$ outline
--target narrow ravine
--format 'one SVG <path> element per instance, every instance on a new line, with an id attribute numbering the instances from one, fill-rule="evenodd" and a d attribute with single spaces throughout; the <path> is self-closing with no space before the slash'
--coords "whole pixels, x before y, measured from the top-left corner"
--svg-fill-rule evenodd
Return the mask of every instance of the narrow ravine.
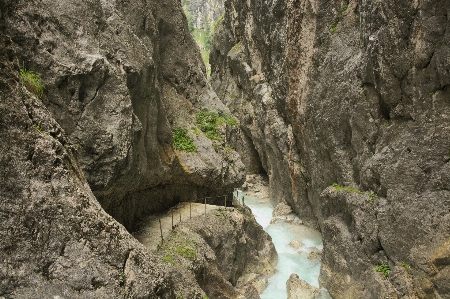
<path id="1" fill-rule="evenodd" d="M 269 278 L 267 287 L 260 296 L 261 299 L 288 298 L 286 283 L 292 273 L 298 274 L 299 278 L 305 281 L 312 286 L 319 287 L 320 257 L 323 245 L 320 232 L 302 224 L 301 219 L 293 214 L 273 217 L 274 208 L 270 202 L 268 195 L 268 187 L 254 175 L 250 180 L 254 182 L 250 184 L 248 190 L 242 193 L 245 197 L 245 203 L 252 211 L 257 221 L 272 238 L 272 240 L 278 253 L 277 273 Z M 321 289 L 319 298 L 326 299 L 331 298 L 325 289 Z"/>

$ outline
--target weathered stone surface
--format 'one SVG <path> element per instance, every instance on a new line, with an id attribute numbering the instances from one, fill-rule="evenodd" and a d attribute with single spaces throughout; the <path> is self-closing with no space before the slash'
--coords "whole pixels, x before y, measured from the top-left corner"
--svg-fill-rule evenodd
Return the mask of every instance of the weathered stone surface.
<path id="1" fill-rule="evenodd" d="M 308 255 L 308 259 L 315 260 L 321 260 L 322 256 L 322 251 L 315 247 L 313 248 L 312 248 Z"/>
<path id="2" fill-rule="evenodd" d="M 206 84 L 200 59 L 187 32 L 187 26 L 178 1 L 153 2 L 79 1 L 64 2 L 52 1 L 23 1 L 9 2 L 0 0 L 0 223 L 0 298 L 173 298 L 173 290 L 182 287 L 196 299 L 201 299 L 205 294 L 197 283 L 185 283 L 179 273 L 171 273 L 170 268 L 129 234 L 126 229 L 105 211 L 96 199 L 95 194 L 117 219 L 130 226 L 138 215 L 180 200 L 177 196 L 192 193 L 196 190 L 224 191 L 243 179 L 242 166 L 236 153 L 227 149 L 226 162 L 220 144 L 217 155 L 211 142 L 201 135 L 196 142 L 200 152 L 191 155 L 175 151 L 172 145 L 172 128 L 181 124 L 176 122 L 178 117 L 187 117 L 184 125 L 193 123 L 194 111 L 204 106 L 225 108 Z M 39 100 L 23 87 L 19 79 L 19 65 L 41 74 L 46 84 L 44 96 Z M 186 48 L 194 54 L 186 57 Z M 234 170 L 228 163 L 236 163 Z"/>
<path id="3" fill-rule="evenodd" d="M 213 31 L 216 20 L 218 20 L 223 13 L 224 9 L 224 0 L 182 0 L 182 4 L 184 9 L 188 11 L 192 18 L 192 26 L 195 28 L 200 28 L 206 31 Z"/>
<path id="4" fill-rule="evenodd" d="M 172 272 L 182 269 L 189 270 L 184 272 L 184 281 L 200 285 L 209 298 L 259 298 L 258 294 L 267 286 L 267 277 L 275 273 L 275 267 L 277 260 L 277 253 L 269 235 L 261 227 L 247 208 L 241 206 L 239 209 L 231 208 L 222 208 L 208 212 L 206 216 L 200 216 L 192 219 L 188 219 L 178 224 L 169 238 L 161 245 L 161 258 L 173 266 Z M 189 283 L 183 283 L 175 286 L 175 297 L 192 298 L 192 288 L 188 288 Z"/>
<path id="5" fill-rule="evenodd" d="M 274 209 L 272 213 L 272 215 L 273 217 L 282 216 L 288 215 L 292 213 L 292 210 L 290 206 L 283 202 L 280 202 Z"/>
<path id="6" fill-rule="evenodd" d="M 447 265 L 437 267 L 431 260 L 450 236 L 450 152 L 450 63 L 449 5 L 446 0 L 397 3 L 365 1 L 319 1 L 287 0 L 266 2 L 229 0 L 225 3 L 226 13 L 215 37 L 210 59 L 212 66 L 212 85 L 233 113 L 239 116 L 242 135 L 234 146 L 241 153 L 247 168 L 255 172 L 259 164 L 269 176 L 272 199 L 277 202 L 285 200 L 306 224 L 320 228 L 324 236 L 324 251 L 321 281 L 335 298 L 405 298 L 417 296 L 421 298 L 450 298 Z M 392 271 L 387 280 L 375 270 L 375 266 L 387 262 Z M 406 271 L 393 272 L 403 263 L 409 264 L 410 281 L 402 276 Z M 327 188 L 334 183 L 353 188 Z"/>
<path id="7" fill-rule="evenodd" d="M 305 281 L 299 278 L 297 274 L 292 274 L 287 281 L 286 286 L 288 295 L 287 299 L 314 299 L 320 297 L 320 289 L 309 284 Z"/>
<path id="8" fill-rule="evenodd" d="M 225 149 L 226 143 L 216 146 L 202 134 L 195 135 L 195 112 L 204 107 L 230 113 L 206 82 L 205 69 L 198 48 L 189 33 L 186 20 L 179 1 L 80 1 L 63 2 L 47 1 L 17 1 L 9 4 L 7 23 L 21 65 L 42 75 L 46 88 L 42 101 L 66 133 L 69 141 L 74 145 L 76 157 L 92 190 L 107 212 L 131 229 L 140 215 L 170 206 L 181 200 L 194 200 L 207 194 L 224 194 L 244 181 L 244 167 L 236 153 Z M 187 153 L 173 149 L 172 130 L 177 127 L 186 127 L 198 148 L 197 153 Z"/>
<path id="9" fill-rule="evenodd" d="M 91 191 L 85 178 L 73 155 L 73 151 L 59 126 L 42 103 L 23 88 L 19 81 L 19 66 L 11 39 L 5 35 L 6 2 L 2 0 L 0 4 L 0 141 L 0 287 L 0 298 L 116 298 L 126 296 L 132 298 L 170 298 L 171 279 L 167 267 L 146 251 L 124 228 L 103 210 Z"/>

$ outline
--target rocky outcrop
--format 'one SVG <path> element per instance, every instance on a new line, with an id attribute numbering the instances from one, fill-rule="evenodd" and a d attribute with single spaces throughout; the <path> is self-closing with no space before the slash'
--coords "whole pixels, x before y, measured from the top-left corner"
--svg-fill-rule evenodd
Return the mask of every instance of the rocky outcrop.
<path id="1" fill-rule="evenodd" d="M 193 298 L 194 294 L 191 284 L 199 284 L 209 298 L 235 298 L 240 299 L 259 298 L 255 285 L 262 280 L 266 279 L 276 271 L 274 267 L 277 261 L 277 254 L 270 237 L 256 221 L 248 208 L 239 206 L 238 208 L 221 208 L 210 212 L 205 216 L 199 216 L 195 218 L 186 220 L 178 224 L 167 240 L 161 245 L 160 253 L 163 260 L 171 266 L 172 271 L 183 273 L 182 283 L 177 284 L 174 291 L 175 297 Z"/>
<path id="2" fill-rule="evenodd" d="M 288 215 L 292 213 L 292 210 L 290 206 L 283 202 L 280 202 L 274 209 L 272 213 L 272 215 L 273 217 L 282 216 Z"/>
<path id="3" fill-rule="evenodd" d="M 320 289 L 309 284 L 305 281 L 299 278 L 297 274 L 292 274 L 286 282 L 286 286 L 288 295 L 288 299 L 311 299 L 320 298 L 321 293 Z"/>
<path id="4" fill-rule="evenodd" d="M 233 145 L 240 152 L 249 171 L 266 171 L 269 177 L 272 199 L 277 202 L 286 201 L 307 224 L 320 228 L 324 236 L 323 263 L 321 281 L 334 298 L 379 298 L 383 296 L 394 298 L 450 298 L 449 264 L 445 258 L 435 258 L 447 243 L 450 230 L 450 161 L 449 144 L 450 92 L 449 7 L 446 1 L 422 1 L 399 4 L 363 1 L 315 1 L 287 0 L 267 2 L 230 0 L 225 3 L 226 12 L 215 37 L 211 53 L 212 85 L 233 113 L 239 116 L 242 135 Z M 382 265 L 391 272 L 375 271 Z"/>
<path id="5" fill-rule="evenodd" d="M 240 154 L 249 174 L 265 172 L 269 175 L 271 198 L 275 203 L 292 198 L 289 175 L 289 142 L 288 137 L 292 135 L 292 130 L 284 121 L 284 111 L 280 110 L 280 101 L 284 101 L 286 93 L 282 62 L 285 44 L 284 38 L 286 34 L 284 16 L 286 8 L 282 1 L 267 5 L 260 3 L 251 4 L 240 1 L 227 1 L 225 5 L 226 11 L 223 19 L 217 27 L 211 52 L 210 60 L 212 67 L 211 82 L 220 98 L 241 121 L 241 134 L 233 144 Z M 265 43 L 270 40 L 270 44 Z"/>
<path id="6" fill-rule="evenodd" d="M 206 81 L 205 69 L 198 49 L 189 32 L 179 0 L 135 2 L 123 1 L 60 2 L 50 1 L 17 1 L 8 5 L 7 26 L 21 66 L 41 74 L 46 86 L 42 101 L 67 135 L 68 142 L 73 143 L 75 157 L 78 161 L 90 187 L 106 211 L 130 229 L 142 215 L 165 208 L 183 200 L 194 200 L 207 194 L 224 194 L 244 180 L 244 167 L 236 153 L 222 143 L 214 145 L 196 126 L 195 115 L 201 108 L 214 109 L 229 115 L 229 111 L 219 100 Z M 198 151 L 189 153 L 174 148 L 173 131 L 177 128 L 184 128 L 196 145 Z M 45 131 L 51 130 L 44 124 L 40 124 Z M 233 128 L 229 125 L 225 131 L 230 132 Z"/>

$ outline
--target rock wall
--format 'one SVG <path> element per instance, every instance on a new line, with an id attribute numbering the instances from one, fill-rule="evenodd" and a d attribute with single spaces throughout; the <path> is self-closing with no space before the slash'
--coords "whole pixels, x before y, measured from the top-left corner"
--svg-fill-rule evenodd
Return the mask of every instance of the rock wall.
<path id="1" fill-rule="evenodd" d="M 277 262 L 277 253 L 270 237 L 256 221 L 249 208 L 239 206 L 235 208 L 222 208 L 209 212 L 206 216 L 200 216 L 186 220 L 178 224 L 169 237 L 161 246 L 159 251 L 163 260 L 171 266 L 171 272 L 180 272 L 180 283 L 175 286 L 174 293 L 176 298 L 193 298 L 195 291 L 188 286 L 198 284 L 209 298 L 226 299 L 255 299 L 259 298 L 257 287 L 261 281 L 267 286 L 267 279 L 276 272 L 274 267 Z"/>
<path id="2" fill-rule="evenodd" d="M 158 261 L 118 223 L 102 209 L 91 190 L 73 154 L 73 150 L 60 127 L 40 100 L 26 90 L 19 81 L 19 65 L 12 40 L 5 33 L 6 1 L 1 0 L 0 5 L 0 154 L 0 298 L 116 298 L 120 297 L 143 298 L 170 298 L 171 278 L 166 266 Z"/>
<path id="3" fill-rule="evenodd" d="M 200 195 L 226 192 L 243 181 L 244 167 L 235 151 L 225 149 L 226 141 L 214 144 L 200 132 L 196 136 L 195 114 L 201 107 L 229 113 L 206 82 L 200 55 L 188 32 L 187 24 L 178 1 L 151 2 L 101 1 L 13 1 L 0 0 L 0 257 L 0 298 L 174 298 L 173 290 L 179 287 L 178 273 L 171 273 L 170 267 L 131 236 L 118 220 L 130 228 L 141 214 L 161 209 L 180 200 L 194 200 Z M 198 149 L 194 154 L 174 149 L 172 133 L 175 127 L 187 127 Z M 27 90 L 20 76 L 22 68 L 40 74 L 45 84 L 44 94 L 40 97 Z M 197 292 L 196 298 L 203 298 L 201 287 L 196 283 L 188 286 Z M 235 130 L 231 127 L 222 127 L 223 136 Z"/>
<path id="4" fill-rule="evenodd" d="M 411 1 L 402 4 L 367 1 L 286 0 L 266 2 L 229 0 L 225 2 L 226 13 L 215 37 L 210 59 L 212 66 L 212 86 L 234 114 L 239 116 L 242 134 L 234 144 L 250 172 L 265 171 L 269 176 L 272 200 L 289 203 L 307 224 L 320 228 L 324 237 L 324 251 L 321 281 L 334 298 L 450 298 L 448 251 L 450 231 L 450 151 L 450 90 L 449 1 Z M 375 268 L 384 263 L 392 270 L 386 280 Z"/>
<path id="5" fill-rule="evenodd" d="M 198 48 L 189 33 L 186 20 L 179 1 L 89 1 L 56 2 L 52 1 L 18 1 L 8 4 L 7 26 L 21 66 L 41 74 L 46 86 L 42 101 L 56 121 L 64 131 L 91 189 L 106 211 L 131 230 L 142 214 L 163 209 L 183 200 L 195 200 L 200 196 L 226 193 L 244 180 L 244 167 L 236 153 L 225 149 L 225 143 L 215 147 L 212 142 L 201 133 L 196 135 L 195 113 L 202 108 L 214 109 L 228 114 L 229 110 L 219 100 L 206 81 L 205 70 Z M 172 134 L 176 127 L 185 127 L 199 150 L 193 154 L 174 149 Z M 45 132 L 50 129 L 46 123 L 40 123 Z"/>
<path id="6" fill-rule="evenodd" d="M 239 151 L 249 173 L 267 172 L 270 178 L 271 197 L 275 202 L 292 198 L 289 175 L 290 147 L 291 140 L 287 139 L 292 135 L 292 128 L 286 125 L 284 112 L 282 105 L 286 95 L 286 85 L 284 81 L 283 66 L 286 30 L 284 17 L 286 6 L 280 1 L 269 4 L 256 2 L 226 1 L 225 6 L 226 12 L 216 31 L 210 57 L 212 68 L 211 83 L 219 96 L 235 115 L 239 117 L 241 124 L 241 136 L 235 140 L 234 147 Z"/>
<path id="7" fill-rule="evenodd" d="M 193 27 L 196 28 L 200 28 L 205 30 L 209 30 L 213 29 L 216 21 L 220 18 L 224 11 L 224 0 L 182 0 L 182 5 L 185 10 L 189 12 L 192 17 Z"/>

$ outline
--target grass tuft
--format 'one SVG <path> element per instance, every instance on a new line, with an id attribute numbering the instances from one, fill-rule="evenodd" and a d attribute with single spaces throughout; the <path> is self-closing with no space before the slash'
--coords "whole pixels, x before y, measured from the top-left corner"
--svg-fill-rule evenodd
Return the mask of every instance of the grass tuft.
<path id="1" fill-rule="evenodd" d="M 378 198 L 378 195 L 370 191 L 369 192 L 365 192 L 357 189 L 350 186 L 343 186 L 336 183 L 334 183 L 330 186 L 332 187 L 339 191 L 343 191 L 344 190 L 351 193 L 355 193 L 363 195 L 365 194 L 369 196 L 371 199 L 372 204 L 373 204 L 375 199 Z"/>
<path id="2" fill-rule="evenodd" d="M 379 265 L 378 264 L 375 268 L 376 271 L 382 273 L 385 278 L 387 278 L 389 275 L 391 271 L 389 265 L 385 263 Z"/>
<path id="3" fill-rule="evenodd" d="M 39 99 L 41 98 L 44 92 L 45 85 L 39 74 L 36 73 L 32 71 L 27 70 L 24 68 L 20 68 L 20 79 L 22 83 L 26 88 L 29 92 L 33 94 Z"/>
<path id="4" fill-rule="evenodd" d="M 330 33 L 333 34 L 337 29 L 337 24 L 332 24 L 330 27 Z"/>

